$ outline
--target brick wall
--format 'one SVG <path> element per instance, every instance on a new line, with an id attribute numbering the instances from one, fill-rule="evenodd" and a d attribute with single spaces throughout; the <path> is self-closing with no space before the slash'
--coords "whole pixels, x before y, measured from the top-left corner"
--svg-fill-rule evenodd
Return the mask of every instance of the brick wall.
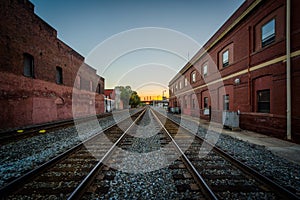
<path id="1" fill-rule="evenodd" d="M 221 36 L 246 10 L 255 0 L 248 0 L 238 9 L 210 39 L 204 46 L 169 83 L 170 88 L 177 84 L 180 76 L 189 78 L 192 71 L 198 69 L 197 81 L 191 84 L 198 98 L 200 110 L 200 117 L 207 119 L 209 118 L 203 114 L 204 107 L 203 102 L 203 97 L 209 97 L 209 104 L 212 108 L 211 119 L 214 121 L 221 122 L 223 103 L 222 95 L 228 94 L 230 98 L 229 111 L 235 111 L 239 110 L 242 112 L 241 119 L 241 127 L 247 129 L 269 134 L 274 135 L 281 138 L 285 138 L 286 132 L 286 62 L 282 57 L 286 52 L 286 38 L 285 34 L 286 20 L 285 16 L 286 12 L 285 0 L 263 1 L 261 2 L 229 31 L 222 38 Z M 292 132 L 294 140 L 300 140 L 300 131 L 298 123 L 300 119 L 300 95 L 298 95 L 300 88 L 300 56 L 298 55 L 291 58 L 292 68 Z M 291 27 L 291 51 L 295 52 L 300 50 L 300 21 L 297 13 L 300 8 L 300 1 L 292 1 Z M 272 18 L 275 18 L 276 35 L 273 43 L 265 47 L 261 46 L 261 27 Z M 270 89 L 270 113 L 257 113 L 257 90 Z M 174 103 L 177 99 L 181 99 L 186 95 L 189 88 L 184 88 L 177 91 L 170 97 Z M 229 49 L 229 64 L 226 68 L 222 66 L 222 53 Z M 204 63 L 208 63 L 208 75 L 203 77 L 201 69 Z M 183 108 L 183 113 L 190 114 L 196 114 L 189 108 Z M 239 84 L 234 83 L 236 79 L 239 79 Z M 251 67 L 264 66 L 256 69 Z"/>
<path id="2" fill-rule="evenodd" d="M 11 128 L 73 118 L 72 105 L 76 107 L 79 101 L 84 110 L 79 113 L 82 116 L 94 114 L 94 110 L 97 114 L 104 112 L 103 103 L 104 79 L 96 74 L 96 70 L 84 63 L 84 57 L 66 44 L 57 38 L 57 31 L 34 13 L 34 5 L 27 0 L 0 1 L 0 35 L 0 53 L 1 57 L 0 62 L 0 74 L 2 78 L 0 80 L 0 108 L 2 112 L 0 119 L 0 129 L 7 128 Z M 33 58 L 33 64 L 34 72 L 32 77 L 28 77 L 24 76 L 24 54 L 30 54 Z M 56 84 L 56 67 L 62 68 L 62 84 Z M 77 76 L 81 76 L 82 87 L 73 91 L 74 82 Z M 72 98 L 74 94 L 78 99 L 72 103 Z M 99 83 L 101 94 L 96 91 Z"/>

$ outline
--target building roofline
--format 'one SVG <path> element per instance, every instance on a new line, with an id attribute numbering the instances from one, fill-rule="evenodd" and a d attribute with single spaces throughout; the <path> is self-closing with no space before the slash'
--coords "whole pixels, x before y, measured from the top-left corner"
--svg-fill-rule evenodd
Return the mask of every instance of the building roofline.
<path id="1" fill-rule="evenodd" d="M 203 46 L 185 65 L 169 82 L 169 86 L 175 82 L 180 76 L 180 75 L 185 73 L 192 66 L 198 61 L 221 40 L 232 30 L 246 17 L 247 17 L 249 13 L 255 9 L 259 4 L 265 0 L 246 0 L 227 20 L 215 33 Z"/>

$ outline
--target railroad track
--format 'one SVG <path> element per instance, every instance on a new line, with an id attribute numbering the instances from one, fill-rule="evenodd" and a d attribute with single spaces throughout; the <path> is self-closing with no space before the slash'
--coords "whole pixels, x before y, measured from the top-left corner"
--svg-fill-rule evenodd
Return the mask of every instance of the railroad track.
<path id="1" fill-rule="evenodd" d="M 31 137 L 43 134 L 45 134 L 45 132 L 49 132 L 53 131 L 72 126 L 74 126 L 74 121 L 73 119 L 71 120 L 66 120 L 58 122 L 54 122 L 33 126 L 29 127 L 21 128 L 17 130 L 12 130 L 8 131 L 0 132 L 0 145 L 4 145 L 9 143 L 14 142 Z M 84 117 L 86 118 L 77 119 L 76 122 L 79 123 L 84 123 L 94 119 L 94 117 Z M 106 113 L 97 116 L 98 119 L 113 115 L 110 113 Z"/>
<path id="2" fill-rule="evenodd" d="M 174 141 L 168 132 L 157 119 L 149 109 L 142 121 L 137 122 L 137 124 L 151 124 L 155 134 L 151 135 L 151 130 L 141 130 L 136 126 L 132 126 L 114 146 L 102 159 L 85 179 L 81 183 L 71 195 L 68 199 L 107 199 L 111 198 L 122 199 L 209 199 L 213 195 L 205 185 L 202 179 L 178 146 Z M 158 151 L 159 153 L 158 157 L 154 156 L 150 156 L 146 153 Z M 143 155 L 135 157 L 134 158 L 133 152 Z M 155 164 L 152 168 L 148 165 Z M 150 159 L 158 159 L 151 162 Z M 164 167 L 162 163 L 168 164 Z M 164 151 L 159 151 L 162 147 Z"/>
<path id="3" fill-rule="evenodd" d="M 165 127 L 175 139 L 181 148 L 186 149 L 185 154 L 195 168 L 199 173 L 214 194 L 216 198 L 221 199 L 300 199 L 298 196 L 261 174 L 255 170 L 239 161 L 215 146 L 210 144 L 203 139 L 195 135 L 188 130 L 179 126 L 176 122 L 157 112 L 155 112 L 161 121 L 165 121 Z M 194 138 L 193 142 L 191 142 L 190 136 Z"/>
<path id="4" fill-rule="evenodd" d="M 110 127 L 94 137 L 83 145 L 79 145 L 3 188 L 0 189 L 0 196 L 4 199 L 107 199 L 111 198 L 122 199 L 300 199 L 298 197 L 241 163 L 237 161 L 217 148 L 211 146 L 185 129 L 164 116 L 150 109 L 147 109 L 116 126 Z"/>
<path id="5" fill-rule="evenodd" d="M 28 175 L 6 187 L 1 189 L 0 196 L 9 199 L 84 199 L 107 198 L 151 199 L 155 198 L 190 199 L 207 199 L 209 196 L 201 178 L 184 155 L 182 151 L 158 121 L 154 118 L 152 113 L 148 109 L 146 114 L 144 112 L 138 116 L 134 116 L 135 122 L 132 124 L 125 120 L 121 126 L 108 128 L 100 137 L 96 136 L 91 140 L 84 143 L 86 145 L 79 145 L 54 161 L 46 164 L 43 168 L 34 171 Z M 149 157 L 145 160 L 143 155 L 132 160 L 130 156 L 132 152 L 146 153 L 158 151 L 164 146 L 163 154 L 157 154 L 161 160 L 158 162 L 156 157 Z M 149 136 L 149 131 L 139 130 L 139 128 L 151 124 L 150 130 L 154 130 L 154 134 Z M 154 169 L 149 168 L 150 162 L 146 162 L 153 158 L 152 162 Z M 159 163 L 166 163 L 166 165 L 157 167 Z M 129 127 L 124 131 L 118 127 Z"/>
<path id="6" fill-rule="evenodd" d="M 67 197 L 80 182 L 90 171 L 98 161 L 98 159 L 104 156 L 111 146 L 110 144 L 115 142 L 119 138 L 122 131 L 117 125 L 114 125 L 95 135 L 91 138 L 54 158 L 10 183 L 0 189 L 0 197 L 3 199 L 36 199 L 55 198 L 66 199 Z M 138 118 L 142 111 L 118 123 L 118 125 L 122 127 L 127 127 L 131 125 L 133 119 Z"/>

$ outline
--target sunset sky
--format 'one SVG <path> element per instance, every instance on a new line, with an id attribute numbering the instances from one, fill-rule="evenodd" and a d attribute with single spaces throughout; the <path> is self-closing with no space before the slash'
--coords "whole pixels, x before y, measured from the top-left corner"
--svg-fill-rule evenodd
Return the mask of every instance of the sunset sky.
<path id="1" fill-rule="evenodd" d="M 105 77 L 105 88 L 113 88 L 118 85 L 129 85 L 141 96 L 162 96 L 163 91 L 168 89 L 168 83 L 186 63 L 207 41 L 245 0 L 233 0 L 229 1 L 219 0 L 200 1 L 196 0 L 165 0 L 161 1 L 157 0 L 150 1 L 146 0 L 93 0 L 85 1 L 67 0 L 63 1 L 55 0 L 48 1 L 30 0 L 35 6 L 35 13 L 57 30 L 59 38 L 86 58 L 86 62 L 96 69 L 99 75 Z"/>

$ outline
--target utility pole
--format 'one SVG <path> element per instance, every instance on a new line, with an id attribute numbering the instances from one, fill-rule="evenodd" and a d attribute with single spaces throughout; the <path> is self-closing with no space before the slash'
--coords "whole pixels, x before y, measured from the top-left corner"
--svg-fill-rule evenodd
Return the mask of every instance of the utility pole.
<path id="1" fill-rule="evenodd" d="M 163 90 L 162 93 L 162 100 L 164 100 L 164 92 L 166 92 L 166 90 Z"/>

